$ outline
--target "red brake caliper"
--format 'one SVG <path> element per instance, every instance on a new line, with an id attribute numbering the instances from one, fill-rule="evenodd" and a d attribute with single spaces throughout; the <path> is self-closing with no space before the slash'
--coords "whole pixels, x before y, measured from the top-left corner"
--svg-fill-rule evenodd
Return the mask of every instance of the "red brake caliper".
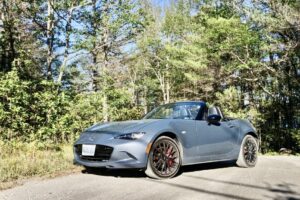
<path id="1" fill-rule="evenodd" d="M 172 153 L 173 148 L 174 147 L 170 146 L 167 151 L 166 153 L 167 159 L 167 161 L 168 167 L 172 167 L 174 163 L 174 161 Z"/>

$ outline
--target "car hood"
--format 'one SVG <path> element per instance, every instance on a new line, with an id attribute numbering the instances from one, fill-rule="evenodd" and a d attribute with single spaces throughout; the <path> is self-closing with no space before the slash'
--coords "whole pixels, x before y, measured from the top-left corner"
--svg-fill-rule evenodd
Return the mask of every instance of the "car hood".
<path id="1" fill-rule="evenodd" d="M 128 133 L 132 132 L 139 131 L 144 127 L 153 123 L 158 120 L 156 119 L 146 119 L 144 120 L 134 120 L 118 122 L 114 122 L 102 123 L 96 124 L 86 130 L 85 132 L 102 133 L 109 133 L 119 135 L 117 134 L 124 133 Z"/>

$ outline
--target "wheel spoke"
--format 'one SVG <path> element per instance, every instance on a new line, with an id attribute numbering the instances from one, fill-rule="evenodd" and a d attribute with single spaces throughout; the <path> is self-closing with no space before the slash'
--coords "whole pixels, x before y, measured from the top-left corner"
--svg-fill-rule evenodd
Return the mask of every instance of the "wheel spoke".
<path id="1" fill-rule="evenodd" d="M 153 169 L 158 175 L 167 177 L 177 172 L 179 167 L 179 154 L 178 149 L 175 145 L 175 144 L 167 140 L 162 140 L 155 144 L 153 151 L 152 162 Z"/>
<path id="2" fill-rule="evenodd" d="M 257 149 L 256 145 L 254 141 L 250 139 L 248 139 L 244 144 L 243 150 L 244 156 L 244 158 L 247 163 L 247 164 L 251 164 L 255 163 L 255 162 L 257 158 Z"/>

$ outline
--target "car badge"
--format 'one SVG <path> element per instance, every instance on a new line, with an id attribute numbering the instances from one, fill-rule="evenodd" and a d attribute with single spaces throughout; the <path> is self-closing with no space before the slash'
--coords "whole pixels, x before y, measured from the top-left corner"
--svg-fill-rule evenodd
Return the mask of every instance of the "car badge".
<path id="1" fill-rule="evenodd" d="M 95 139 L 95 138 L 91 136 L 87 139 L 90 141 L 94 141 Z"/>

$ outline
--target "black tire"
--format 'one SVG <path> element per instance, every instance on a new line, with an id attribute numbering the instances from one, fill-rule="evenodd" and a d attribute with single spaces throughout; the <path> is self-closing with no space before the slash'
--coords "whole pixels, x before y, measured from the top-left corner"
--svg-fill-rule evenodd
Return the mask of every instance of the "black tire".
<path id="1" fill-rule="evenodd" d="M 239 156 L 236 163 L 239 167 L 244 167 L 246 168 L 253 167 L 256 165 L 258 158 L 258 144 L 257 139 L 250 135 L 246 135 L 243 139 L 240 149 Z"/>
<path id="2" fill-rule="evenodd" d="M 152 178 L 159 179 L 173 178 L 178 172 L 180 168 L 181 164 L 181 160 L 180 151 L 177 142 L 171 138 L 165 136 L 161 136 L 153 144 L 149 153 L 147 167 L 146 172 L 145 170 L 146 175 Z"/>

